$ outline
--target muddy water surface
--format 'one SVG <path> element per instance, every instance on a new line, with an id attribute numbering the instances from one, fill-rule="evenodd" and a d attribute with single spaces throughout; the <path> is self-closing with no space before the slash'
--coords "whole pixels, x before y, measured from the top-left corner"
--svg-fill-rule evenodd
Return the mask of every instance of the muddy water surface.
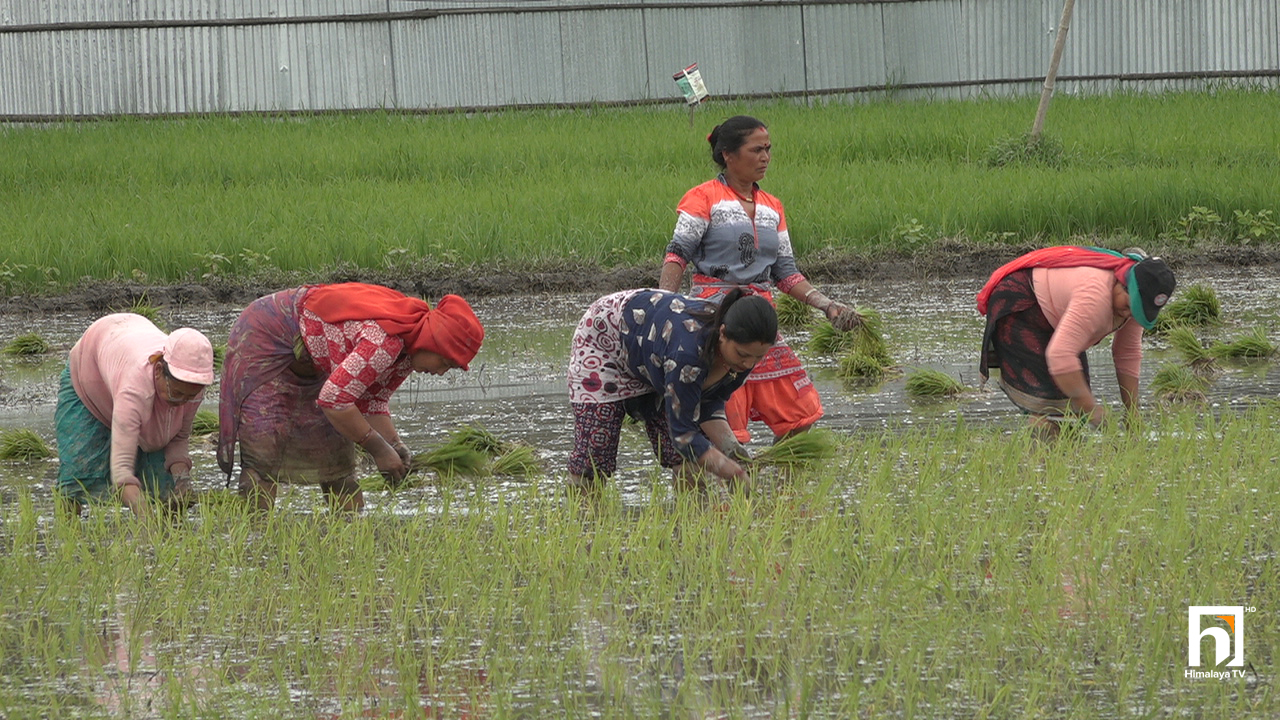
<path id="1" fill-rule="evenodd" d="M 443 377 L 414 375 L 398 392 L 392 409 L 399 429 L 414 451 L 430 449 L 461 424 L 478 423 L 504 438 L 525 442 L 538 448 L 553 478 L 564 468 L 572 427 L 564 379 L 567 348 L 575 324 L 595 294 L 556 294 L 484 298 L 473 303 L 488 332 L 484 346 L 468 374 L 456 370 Z M 959 401 L 921 402 L 907 398 L 902 375 L 871 387 L 848 388 L 836 377 L 836 358 L 806 352 L 804 331 L 790 332 L 787 339 L 800 351 L 820 391 L 827 413 L 821 425 L 838 430 L 891 427 L 923 422 L 952 422 L 957 416 L 1015 427 L 1021 422 L 1015 410 L 997 389 L 979 390 L 976 357 L 983 324 L 972 303 L 984 277 L 825 286 L 831 296 L 881 312 L 892 354 L 906 374 L 918 368 L 938 369 L 962 381 L 972 391 Z M 0 428 L 31 428 L 52 442 L 57 381 L 66 352 L 96 315 L 72 311 L 42 316 L 11 314 L 0 319 L 0 343 L 27 332 L 39 332 L 56 350 L 48 355 L 30 360 L 7 357 L 0 358 Z M 1259 326 L 1275 341 L 1280 340 L 1280 302 L 1272 292 L 1280 278 L 1272 269 L 1235 269 L 1203 275 L 1183 270 L 1180 284 L 1204 283 L 1215 289 L 1222 301 L 1225 325 L 1211 334 L 1228 340 Z M 1212 406 L 1236 406 L 1256 398 L 1275 398 L 1280 391 L 1280 378 L 1270 362 L 1228 365 L 1209 391 Z M 223 342 L 240 306 L 162 307 L 159 317 L 171 327 L 189 325 L 205 331 L 217 345 Z M 648 485 L 653 462 L 642 433 L 627 432 L 621 453 L 618 480 L 625 488 Z M 1118 396 L 1105 342 L 1090 353 L 1095 385 L 1106 402 L 1116 404 Z M 1180 359 L 1159 340 L 1147 338 L 1144 372 L 1144 406 L 1155 405 L 1146 384 L 1157 368 Z M 207 488 L 222 485 L 209 442 L 197 448 L 197 481 Z M 754 424 L 755 444 L 767 443 L 770 433 L 762 424 Z M 203 406 L 216 411 L 216 390 Z"/>

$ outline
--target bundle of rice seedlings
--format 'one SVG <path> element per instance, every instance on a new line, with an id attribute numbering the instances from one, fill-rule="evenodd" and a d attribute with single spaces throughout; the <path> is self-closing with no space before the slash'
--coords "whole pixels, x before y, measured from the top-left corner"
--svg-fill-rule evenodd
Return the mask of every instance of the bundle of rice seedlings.
<path id="1" fill-rule="evenodd" d="M 1253 331 L 1230 343 L 1216 342 L 1210 348 L 1208 353 L 1218 358 L 1262 358 L 1272 356 L 1276 351 L 1276 346 L 1271 343 L 1262 328 L 1255 328 Z"/>
<path id="2" fill-rule="evenodd" d="M 859 307 L 855 309 L 864 320 L 859 326 L 848 332 L 837 331 L 828 321 L 824 320 L 814 325 L 808 347 L 815 352 L 826 354 L 839 354 L 849 352 L 863 355 L 880 363 L 882 367 L 892 366 L 892 361 L 888 352 L 888 347 L 883 337 L 883 321 L 879 313 L 869 308 Z"/>
<path id="3" fill-rule="evenodd" d="M 833 434 L 825 430 L 811 430 L 790 436 L 756 453 L 753 459 L 757 464 L 790 466 L 814 464 L 834 457 L 838 450 L 838 444 Z"/>
<path id="4" fill-rule="evenodd" d="M 357 482 L 360 490 L 364 492 L 381 492 L 390 489 L 390 487 L 386 480 L 380 475 L 370 475 L 359 478 Z"/>
<path id="5" fill-rule="evenodd" d="M 1208 381 L 1185 366 L 1177 365 L 1165 365 L 1153 377 L 1151 383 L 1151 389 L 1156 396 L 1167 402 L 1202 402 L 1206 401 L 1205 391 L 1208 386 Z"/>
<path id="6" fill-rule="evenodd" d="M 503 440 L 479 425 L 468 425 L 459 429 L 451 436 L 450 443 L 456 443 L 472 449 L 491 457 L 503 454 L 512 449 L 511 444 Z"/>
<path id="7" fill-rule="evenodd" d="M 1205 346 L 1197 337 L 1191 328 L 1184 326 L 1176 326 L 1168 331 L 1168 340 L 1171 346 L 1181 354 L 1187 367 L 1199 374 L 1210 375 L 1217 372 L 1220 368 L 1211 349 Z"/>
<path id="8" fill-rule="evenodd" d="M 1221 304 L 1213 289 L 1203 284 L 1195 284 L 1179 292 L 1179 297 L 1170 302 L 1161 311 L 1157 318 L 1153 332 L 1159 333 L 1168 332 L 1178 326 L 1200 327 L 1219 324 L 1221 317 Z"/>
<path id="9" fill-rule="evenodd" d="M 54 453 L 40 436 L 30 429 L 14 429 L 0 433 L 0 459 L 11 460 L 27 461 L 52 457 Z"/>
<path id="10" fill-rule="evenodd" d="M 137 314 L 146 318 L 162 330 L 166 330 L 166 325 L 161 319 L 159 315 L 160 312 L 158 308 L 150 304 L 145 294 L 134 300 L 130 307 L 119 310 L 115 310 L 115 312 L 125 312 Z"/>
<path id="11" fill-rule="evenodd" d="M 888 346 L 883 337 L 883 319 L 878 312 L 869 308 L 860 308 L 855 309 L 863 318 L 863 323 L 849 333 L 855 336 L 854 351 L 864 355 L 881 363 L 882 367 L 890 367 L 893 363 L 888 351 Z"/>
<path id="12" fill-rule="evenodd" d="M 851 350 L 858 337 L 852 332 L 842 332 L 834 328 L 826 319 L 813 324 L 808 346 L 811 351 L 816 353 L 834 355 Z"/>
<path id="13" fill-rule="evenodd" d="M 219 417 L 217 413 L 207 409 L 198 409 L 193 419 L 191 432 L 192 436 L 198 436 L 209 435 L 218 432 L 220 425 Z"/>
<path id="14" fill-rule="evenodd" d="M 1167 337 L 1169 344 L 1181 354 L 1186 364 L 1193 367 L 1203 368 L 1213 363 L 1214 359 L 1209 350 L 1199 339 L 1191 328 L 1184 326 L 1176 326 L 1169 330 Z"/>
<path id="15" fill-rule="evenodd" d="M 778 324 L 781 328 L 800 328 L 809 324 L 813 318 L 812 308 L 787 294 L 779 292 L 774 294 Z"/>
<path id="16" fill-rule="evenodd" d="M 884 378 L 886 374 L 886 367 L 877 359 L 855 351 L 841 356 L 837 368 L 837 373 L 843 382 L 854 384 L 876 382 Z"/>
<path id="17" fill-rule="evenodd" d="M 224 363 L 226 350 L 226 344 L 213 345 L 213 358 L 215 371 L 220 372 L 222 369 Z"/>
<path id="18" fill-rule="evenodd" d="M 489 455 L 455 438 L 439 448 L 414 455 L 412 459 L 412 468 L 417 469 L 431 469 L 442 475 L 453 475 L 476 476 L 485 474 L 488 467 Z"/>
<path id="19" fill-rule="evenodd" d="M 491 473 L 497 475 L 526 477 L 543 473 L 543 466 L 533 447 L 526 445 L 518 445 L 495 459 L 490 469 Z"/>
<path id="20" fill-rule="evenodd" d="M 965 386 L 957 380 L 946 374 L 939 371 L 928 369 L 922 369 L 912 373 L 906 378 L 905 388 L 907 395 L 914 398 L 943 398 L 957 396 L 965 391 Z"/>
<path id="21" fill-rule="evenodd" d="M 7 344 L 4 350 L 5 354 L 12 356 L 30 356 L 46 354 L 51 350 L 50 344 L 37 333 L 33 332 L 17 336 Z"/>

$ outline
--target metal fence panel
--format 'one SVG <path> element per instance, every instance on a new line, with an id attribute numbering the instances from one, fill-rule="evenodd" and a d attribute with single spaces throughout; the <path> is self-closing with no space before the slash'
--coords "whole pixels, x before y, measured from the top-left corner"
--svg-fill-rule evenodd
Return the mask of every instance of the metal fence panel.
<path id="1" fill-rule="evenodd" d="M 560 56 L 565 102 L 617 102 L 650 97 L 659 87 L 666 91 L 662 76 L 651 76 L 646 65 L 644 26 L 641 10 L 620 10 L 565 13 L 558 16 L 562 51 Z"/>
<path id="2" fill-rule="evenodd" d="M 806 61 L 809 83 L 807 89 L 815 91 L 859 87 L 881 86 L 887 83 L 886 66 L 885 35 L 882 10 L 879 6 L 867 4 L 852 5 L 818 5 L 805 8 Z"/>
<path id="3" fill-rule="evenodd" d="M 398 29 L 394 43 L 397 52 L 396 77 L 400 101 L 397 107 L 413 109 L 534 104 L 563 102 L 564 90 L 560 67 L 559 24 L 554 13 L 503 15 L 445 16 L 429 21 L 408 23 Z"/>
<path id="4" fill-rule="evenodd" d="M 76 115 L 486 107 L 513 105 L 680 100 L 671 74 L 697 61 L 712 95 L 896 92 L 900 97 L 954 97 L 1035 92 L 1049 60 L 1063 0 L 864 0 L 816 4 L 699 0 L 676 6 L 620 0 L 0 0 L 0 118 Z M 1273 0 L 1084 0 L 1078 2 L 1060 71 L 1059 92 L 1098 92 L 1123 87 L 1159 89 L 1201 86 L 1215 75 L 1275 86 L 1280 75 L 1280 4 Z M 386 14 L 431 11 L 435 16 Z"/>
<path id="5" fill-rule="evenodd" d="M 1053 43 L 1052 31 L 1043 25 L 1043 3 L 1034 3 L 1023 0 L 996 0 L 992 1 L 970 2 L 962 4 L 962 21 L 966 29 L 967 55 L 969 65 L 966 75 L 967 79 L 982 81 L 1035 77 L 1044 73 Z"/>
<path id="6" fill-rule="evenodd" d="M 670 76 L 696 61 L 712 95 L 765 95 L 803 89 L 805 65 L 799 6 L 767 6 L 756 8 L 688 8 L 645 11 L 646 44 L 649 52 L 649 74 L 655 78 L 667 78 L 657 84 L 655 97 L 681 97 Z"/>

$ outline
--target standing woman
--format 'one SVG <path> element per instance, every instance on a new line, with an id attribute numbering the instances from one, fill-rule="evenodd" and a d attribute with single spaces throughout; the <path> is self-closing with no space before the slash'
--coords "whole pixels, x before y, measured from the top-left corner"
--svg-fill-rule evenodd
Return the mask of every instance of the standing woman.
<path id="1" fill-rule="evenodd" d="M 356 477 L 356 443 L 365 448 L 389 482 L 400 482 L 409 470 L 411 454 L 394 427 L 388 410 L 391 394 L 415 371 L 441 375 L 453 368 L 467 369 L 483 341 L 484 330 L 468 303 L 456 295 L 445 295 L 433 309 L 424 301 L 381 286 L 356 283 L 294 287 L 259 299 L 246 307 L 229 334 L 221 389 L 218 464 L 229 477 L 233 471 L 235 443 L 240 445 L 239 491 L 265 510 L 274 504 L 278 483 L 318 484 L 336 510 L 360 510 L 364 502 Z"/>
<path id="2" fill-rule="evenodd" d="M 740 286 L 771 301 L 774 288 L 822 311 L 835 328 L 848 332 L 862 321 L 853 309 L 822 294 L 804 276 L 797 268 L 781 201 L 758 187 L 768 168 L 772 148 L 767 127 L 756 118 L 735 115 L 713 129 L 708 137 L 712 159 L 721 169 L 719 176 L 688 191 L 679 203 L 677 224 L 665 257 L 658 287 L 673 292 L 679 289 L 687 265 L 693 263 L 692 296 L 718 299 L 730 288 Z M 776 440 L 808 429 L 823 416 L 823 408 L 815 387 L 793 350 L 780 337 L 727 405 L 727 416 L 738 442 L 749 442 L 748 420 L 761 419 L 772 429 Z"/>
<path id="3" fill-rule="evenodd" d="M 1158 313 L 1175 289 L 1175 276 L 1163 260 L 1137 252 L 1121 253 L 1096 247 L 1058 246 L 1030 252 L 996 269 L 977 296 L 978 311 L 987 317 L 980 360 L 980 372 L 985 382 L 992 366 L 998 368 L 1000 387 L 1017 407 L 1030 416 L 1031 426 L 1048 437 L 1056 435 L 1059 421 L 1071 416 L 1082 417 L 1095 427 L 1104 423 L 1108 413 L 1092 391 L 1086 350 L 1113 333 L 1112 356 L 1122 403 L 1129 412 L 1137 413 L 1142 333 L 1153 326 Z"/>
<path id="4" fill-rule="evenodd" d="M 207 387 L 214 381 L 213 350 L 209 339 L 197 330 L 183 327 L 167 335 L 146 318 L 133 312 L 106 315 L 92 323 L 70 351 L 68 365 L 62 374 L 55 413 L 55 424 L 60 462 L 56 493 L 68 511 L 78 516 L 87 502 L 101 499 L 118 490 L 120 500 L 138 516 L 148 515 L 147 495 L 166 502 L 171 510 L 182 510 L 191 499 L 191 462 L 189 440 L 193 420 Z"/>
<path id="5" fill-rule="evenodd" d="M 752 368 L 767 354 L 777 335 L 777 320 L 773 306 L 761 297 L 746 295 L 739 289 L 730 290 L 718 304 L 669 292 L 647 289 L 618 292 L 598 299 L 588 308 L 573 335 L 568 373 L 570 399 L 574 416 L 574 442 L 568 469 L 571 483 L 581 487 L 615 472 L 618 444 L 624 415 L 631 414 L 644 420 L 647 434 L 662 466 L 673 470 L 676 486 L 693 484 L 695 467 L 724 480 L 744 480 L 747 474 L 734 455 L 737 445 L 723 413 L 727 398 L 744 383 Z"/>

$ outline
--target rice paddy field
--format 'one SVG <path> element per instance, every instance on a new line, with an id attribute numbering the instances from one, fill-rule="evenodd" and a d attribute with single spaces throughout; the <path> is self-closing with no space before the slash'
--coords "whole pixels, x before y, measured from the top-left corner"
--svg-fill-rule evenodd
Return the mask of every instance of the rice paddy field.
<path id="1" fill-rule="evenodd" d="M 978 386 L 976 355 L 983 327 L 972 300 L 985 277 L 955 273 L 821 285 L 828 294 L 878 318 L 873 376 L 849 380 L 845 351 L 802 316 L 784 330 L 820 387 L 835 455 L 816 463 L 761 467 L 750 485 L 725 497 L 673 491 L 639 431 L 624 431 L 619 474 L 595 494 L 572 494 L 563 485 L 572 424 L 563 380 L 571 329 L 594 295 L 521 292 L 473 299 L 489 334 L 471 372 L 410 379 L 394 398 L 394 420 L 412 449 L 427 457 L 463 428 L 484 428 L 524 453 L 467 465 L 439 462 L 398 490 L 385 489 L 369 465 L 367 509 L 357 516 L 329 513 L 315 488 L 285 488 L 273 513 L 248 512 L 217 473 L 211 433 L 192 443 L 199 502 L 181 520 L 136 521 L 121 508 L 96 506 L 82 521 L 59 518 L 53 505 L 53 405 L 66 351 L 96 314 L 86 307 L 0 313 L 0 483 L 0 719 L 25 718 L 1102 718 L 1277 717 L 1279 376 L 1272 357 L 1280 329 L 1275 267 L 1204 268 L 1180 264 L 1179 287 L 1204 295 L 1213 320 L 1147 335 L 1140 420 L 1066 430 L 1058 443 L 1038 442 L 999 391 Z M 1274 251 L 1280 136 L 1275 92 L 1226 92 L 1054 99 L 1046 152 L 1010 162 L 1010 143 L 1029 127 L 1034 100 L 803 106 L 788 102 L 703 106 L 690 128 L 685 108 L 440 115 L 127 121 L 0 129 L 0 290 L 57 296 L 94 280 L 142 285 L 254 278 L 258 287 L 339 273 L 481 273 L 510 267 L 608 269 L 659 262 L 681 193 L 713 175 L 704 136 L 717 119 L 745 111 L 768 121 L 776 151 L 764 187 L 784 199 L 799 258 L 918 256 L 944 244 L 1012 245 L 1086 239 L 1115 247 L 1138 245 L 1173 258 L 1209 246 Z M 221 344 L 241 306 L 191 303 L 156 308 L 136 305 L 164 327 L 195 326 Z M 1232 625 L 1206 614 L 1198 666 L 1190 659 L 1191 606 L 1239 607 Z M 1089 353 L 1096 389 L 1114 407 L 1118 395 L 1105 344 Z M 941 374 L 961 387 L 934 399 L 912 393 L 909 381 Z M 768 448 L 768 430 L 756 423 L 752 451 Z"/>
<path id="2" fill-rule="evenodd" d="M 673 491 L 639 430 L 624 433 L 619 475 L 594 496 L 570 495 L 562 482 L 571 424 L 563 383 L 568 337 L 589 296 L 538 296 L 533 314 L 526 298 L 489 298 L 475 303 L 490 336 L 470 372 L 412 379 L 395 398 L 396 422 L 414 451 L 430 451 L 467 426 L 535 449 L 542 471 L 501 474 L 426 473 L 399 490 L 371 489 L 360 516 L 334 516 L 313 488 L 287 488 L 273 514 L 249 514 L 225 488 L 209 437 L 194 443 L 200 501 L 181 522 L 139 524 L 121 509 L 98 507 L 79 523 L 58 520 L 49 496 L 56 460 L 0 460 L 0 713 L 6 717 L 607 718 L 988 718 L 1269 717 L 1280 711 L 1274 692 L 1278 536 L 1275 510 L 1280 378 L 1270 359 L 1223 359 L 1201 402 L 1164 403 L 1148 382 L 1156 368 L 1183 367 L 1183 356 L 1161 336 L 1147 339 L 1143 424 L 1069 433 L 1056 445 L 1037 442 L 999 391 L 977 389 L 973 370 L 982 324 L 970 305 L 981 278 L 827 286 L 831 295 L 878 310 L 889 355 L 905 372 L 874 385 L 845 386 L 835 356 L 811 350 L 807 328 L 790 332 L 822 392 L 838 454 L 814 466 L 762 470 L 751 487 L 726 499 Z M 0 426 L 29 428 L 51 441 L 52 392 L 65 350 L 89 317 L 68 312 L 42 323 L 48 356 L 0 358 L 7 403 Z M 1274 338 L 1280 329 L 1272 272 L 1184 273 L 1184 279 L 1212 289 L 1223 308 L 1219 325 L 1197 331 L 1206 343 L 1257 328 Z M 1196 604 L 1255 608 L 1243 616 L 1245 668 L 1226 679 L 1188 678 L 1188 608 Z M 910 373 L 928 369 L 961 380 L 968 390 L 956 399 L 918 402 L 905 389 Z M 219 343 L 237 307 L 161 309 L 160 322 L 205 327 Z M 1090 355 L 1100 395 L 1114 404 L 1117 393 L 1103 346 Z M 8 316 L 0 321 L 0 340 L 30 324 Z M 757 453 L 768 447 L 767 430 L 755 424 Z"/>
<path id="3" fill-rule="evenodd" d="M 1216 241 L 1268 246 L 1280 241 L 1276 186 L 1280 127 L 1266 119 L 1280 113 L 1280 95 L 1270 91 L 1222 90 L 1213 92 L 1054 98 L 1042 152 L 1018 152 L 1018 140 L 1030 127 L 1037 99 L 859 104 L 713 103 L 699 107 L 691 125 L 684 107 L 516 112 L 486 114 L 209 118 L 167 121 L 138 120 L 0 128 L 0 289 L 10 292 L 56 292 L 90 278 L 148 282 L 171 282 L 332 268 L 466 273 L 485 268 L 579 267 L 588 272 L 620 265 L 657 263 L 674 226 L 674 208 L 684 191 L 716 174 L 705 138 L 714 124 L 735 113 L 752 113 L 769 124 L 775 153 L 763 187 L 784 200 L 797 254 L 915 252 L 956 237 L 972 243 L 1042 242 L 1079 236 L 1162 249 Z"/>

